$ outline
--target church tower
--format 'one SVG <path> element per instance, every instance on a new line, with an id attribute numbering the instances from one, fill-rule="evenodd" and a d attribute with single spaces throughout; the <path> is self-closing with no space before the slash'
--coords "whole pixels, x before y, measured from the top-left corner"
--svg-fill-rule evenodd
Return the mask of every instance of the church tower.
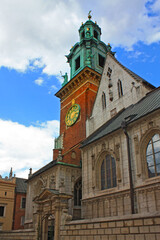
<path id="1" fill-rule="evenodd" d="M 55 95 L 59 98 L 61 102 L 60 131 L 60 136 L 55 140 L 54 159 L 64 164 L 69 164 L 77 166 L 80 166 L 81 162 L 80 143 L 85 139 L 86 135 L 86 121 L 88 117 L 90 117 L 98 89 L 105 60 L 108 51 L 114 55 L 109 44 L 107 45 L 101 41 L 101 28 L 95 23 L 91 20 L 90 12 L 88 16 L 88 21 L 82 24 L 79 30 L 79 35 L 80 41 L 73 46 L 70 50 L 70 53 L 66 56 L 68 62 L 70 66 L 70 78 L 69 82 L 67 74 L 64 75 L 64 81 L 61 88 Z"/>

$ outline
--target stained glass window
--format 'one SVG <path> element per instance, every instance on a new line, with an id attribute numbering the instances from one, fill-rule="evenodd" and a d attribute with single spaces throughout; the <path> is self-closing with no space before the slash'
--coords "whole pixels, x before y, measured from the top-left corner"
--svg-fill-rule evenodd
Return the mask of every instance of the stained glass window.
<path id="1" fill-rule="evenodd" d="M 116 187 L 117 183 L 116 182 L 116 163 L 114 157 L 110 155 L 106 155 L 103 161 L 102 160 L 101 169 L 101 190 L 107 189 L 111 188 Z"/>
<path id="2" fill-rule="evenodd" d="M 148 177 L 152 177 L 159 176 L 160 174 L 160 136 L 159 134 L 155 134 L 149 142 L 146 150 L 146 157 L 148 173 Z"/>

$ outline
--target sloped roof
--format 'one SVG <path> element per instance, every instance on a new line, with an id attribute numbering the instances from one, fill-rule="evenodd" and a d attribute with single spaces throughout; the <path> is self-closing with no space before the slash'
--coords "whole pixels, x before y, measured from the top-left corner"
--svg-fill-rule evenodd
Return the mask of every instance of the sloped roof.
<path id="1" fill-rule="evenodd" d="M 15 189 L 16 193 L 26 193 L 27 191 L 27 186 L 26 179 L 20 178 L 16 178 L 16 188 Z"/>
<path id="2" fill-rule="evenodd" d="M 140 81 L 141 82 L 152 89 L 155 89 L 155 86 L 148 82 L 144 79 L 129 69 L 120 63 L 112 54 L 108 53 L 106 54 L 110 55 L 123 69 L 127 72 L 128 72 L 129 76 L 130 75 L 139 82 Z"/>
<path id="3" fill-rule="evenodd" d="M 115 116 L 104 124 L 87 138 L 82 143 L 81 148 L 82 148 L 107 135 L 121 128 L 121 124 L 125 119 L 128 125 L 133 122 L 149 114 L 158 109 L 160 109 L 160 87 L 150 92 L 143 98 L 138 102 L 135 104 L 131 105 L 127 108 L 121 111 Z"/>
<path id="4" fill-rule="evenodd" d="M 47 170 L 56 165 L 56 160 L 50 162 L 49 163 L 35 172 L 28 180 L 30 180 L 36 176 L 37 176 Z"/>

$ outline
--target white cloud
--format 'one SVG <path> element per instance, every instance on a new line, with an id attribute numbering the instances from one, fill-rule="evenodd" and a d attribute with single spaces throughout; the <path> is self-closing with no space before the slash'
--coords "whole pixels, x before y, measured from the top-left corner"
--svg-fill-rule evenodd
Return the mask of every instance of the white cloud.
<path id="1" fill-rule="evenodd" d="M 14 174 L 18 177 L 23 177 L 27 178 L 29 171 L 29 167 L 33 168 L 34 171 L 45 165 L 48 162 L 52 161 L 52 150 L 54 147 L 54 136 L 58 136 L 59 128 L 59 122 L 54 120 L 55 121 L 49 121 L 42 123 L 38 123 L 34 126 L 27 127 L 23 125 L 16 122 L 9 121 L 5 121 L 0 119 L 0 164 L 1 165 L 0 174 L 2 175 L 9 171 L 12 166 Z"/>
<path id="2" fill-rule="evenodd" d="M 48 93 L 50 94 L 55 92 L 56 90 L 57 92 L 57 87 L 54 85 L 53 84 L 50 88 L 50 89 Z"/>
<path id="3" fill-rule="evenodd" d="M 32 67 L 39 67 L 43 68 L 43 72 L 50 75 L 59 75 L 60 70 L 63 72 L 69 72 L 69 66 L 66 62 L 64 55 L 69 53 L 69 49 L 75 42 L 79 41 L 78 32 L 81 22 L 87 20 L 87 13 L 91 8 L 94 17 L 92 21 L 96 20 L 102 29 L 102 40 L 107 43 L 109 42 L 114 46 L 121 46 L 127 49 L 132 49 L 133 45 L 139 41 L 141 41 L 147 44 L 160 41 L 160 1 L 134 0 L 116 0 L 112 1 L 100 0 L 88 0 L 87 2 L 83 0 L 44 0 L 22 0 L 0 0 L 0 66 L 5 66 L 16 69 L 20 71 L 24 71 L 28 68 L 30 63 L 33 62 Z M 150 1 L 150 8 L 146 5 Z"/>
<path id="4" fill-rule="evenodd" d="M 41 78 L 39 78 L 34 81 L 35 83 L 36 84 L 40 86 L 42 85 L 44 81 L 43 78 L 39 77 Z"/>

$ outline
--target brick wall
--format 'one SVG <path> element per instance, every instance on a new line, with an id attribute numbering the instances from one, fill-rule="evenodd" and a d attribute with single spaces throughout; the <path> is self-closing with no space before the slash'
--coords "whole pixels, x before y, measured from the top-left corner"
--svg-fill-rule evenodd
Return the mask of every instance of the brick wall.
<path id="1" fill-rule="evenodd" d="M 98 219 L 98 222 L 96 219 L 88 220 L 73 221 L 67 224 L 63 227 L 61 227 L 61 240 L 98 240 L 160 240 L 160 215 L 154 216 L 148 214 L 144 217 L 138 214 L 134 214 L 136 215 L 132 215 L 125 217 L 120 217 L 116 218 L 116 217 L 106 219 L 104 218 Z"/>
<path id="2" fill-rule="evenodd" d="M 21 200 L 22 198 L 26 198 L 26 194 L 22 193 L 16 193 L 15 200 L 15 207 L 14 220 L 13 229 L 15 230 L 20 229 L 24 229 L 24 225 L 21 224 L 21 217 L 24 216 L 25 216 L 25 209 L 23 208 L 21 208 Z"/>
<path id="3" fill-rule="evenodd" d="M 92 108 L 95 100 L 96 94 L 98 87 L 92 83 L 86 82 L 85 84 L 80 87 L 74 92 L 69 96 L 61 102 L 61 110 L 60 131 L 60 136 L 63 132 L 63 145 L 64 149 L 62 149 L 63 161 L 69 163 L 79 165 L 81 157 L 80 154 L 79 145 L 81 141 L 85 139 L 86 135 L 86 121 L 87 117 L 91 115 Z M 65 121 L 65 117 L 68 111 L 72 105 L 72 100 L 74 99 L 76 104 L 79 104 L 81 109 L 79 118 L 75 124 L 70 127 L 67 127 Z M 76 159 L 72 159 L 70 155 L 73 149 L 72 150 L 73 147 L 76 154 Z"/>

